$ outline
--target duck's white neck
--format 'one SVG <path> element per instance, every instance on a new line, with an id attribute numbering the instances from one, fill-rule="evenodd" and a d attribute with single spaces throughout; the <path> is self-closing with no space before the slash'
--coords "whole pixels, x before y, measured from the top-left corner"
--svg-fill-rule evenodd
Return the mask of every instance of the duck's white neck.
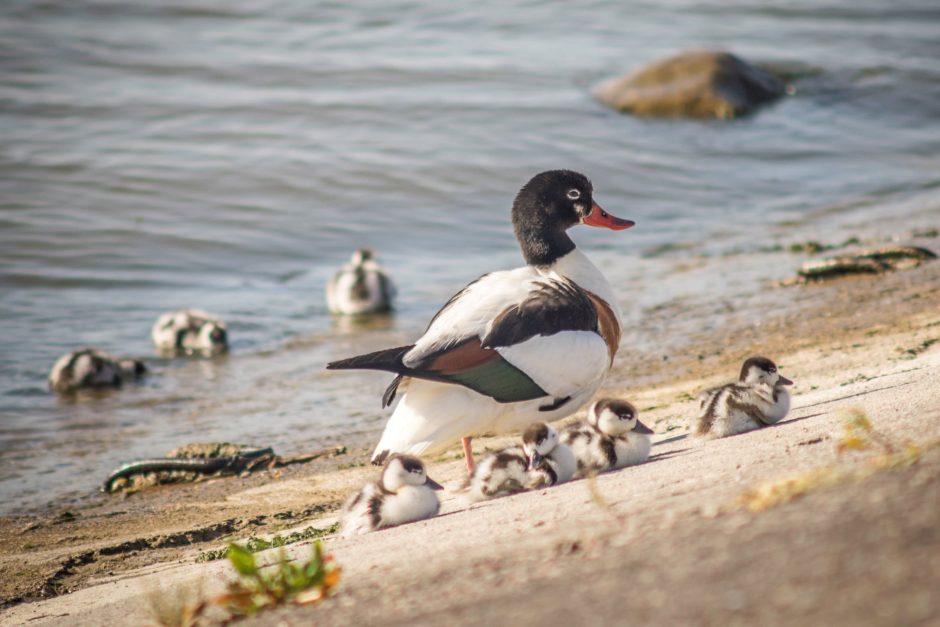
<path id="1" fill-rule="evenodd" d="M 611 285 L 597 267 L 578 249 L 576 248 L 565 255 L 559 258 L 552 265 L 538 268 L 540 273 L 547 274 L 554 272 L 571 280 L 584 289 L 591 292 L 606 301 L 616 315 L 618 322 L 622 324 L 622 316 Z"/>

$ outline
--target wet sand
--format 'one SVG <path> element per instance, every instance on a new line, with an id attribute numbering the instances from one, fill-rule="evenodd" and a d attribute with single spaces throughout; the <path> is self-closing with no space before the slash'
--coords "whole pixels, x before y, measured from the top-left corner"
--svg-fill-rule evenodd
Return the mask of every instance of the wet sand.
<path id="1" fill-rule="evenodd" d="M 769 306 L 758 314 L 731 310 L 717 322 L 672 338 L 670 320 L 682 321 L 681 307 L 641 321 L 633 332 L 663 335 L 663 351 L 630 352 L 624 344 L 603 392 L 628 396 L 658 434 L 650 463 L 597 478 L 464 508 L 454 496 L 447 496 L 441 517 L 350 540 L 329 537 L 326 544 L 345 571 L 336 597 L 317 607 L 284 610 L 255 619 L 267 622 L 356 624 L 380 619 L 386 623 L 502 622 L 556 624 L 589 618 L 598 623 L 632 622 L 918 624 L 940 616 L 940 598 L 929 593 L 940 584 L 940 449 L 932 447 L 940 431 L 940 263 L 877 277 L 766 291 Z M 366 464 L 369 449 L 360 443 L 342 455 L 276 471 L 163 488 L 98 501 L 72 511 L 0 518 L 0 561 L 4 624 L 94 624 L 148 620 L 148 591 L 202 581 L 208 594 L 220 586 L 226 562 L 195 563 L 198 554 L 233 540 L 292 528 L 329 527 L 344 496 L 376 472 Z M 744 357 L 755 352 L 772 357 L 795 383 L 793 409 L 784 424 L 752 433 L 707 443 L 683 437 L 697 390 L 733 377 Z M 878 431 L 894 442 L 918 442 L 926 451 L 916 465 L 878 473 L 862 482 L 817 491 L 764 513 L 750 513 L 735 504 L 741 492 L 764 481 L 825 466 L 850 469 L 863 466 L 870 453 L 836 453 L 843 411 L 856 406 L 865 410 Z M 456 449 L 431 462 L 431 475 L 445 484 L 457 485 L 463 468 Z M 476 452 L 499 445 L 499 440 L 478 440 Z M 291 554 L 304 555 L 308 546 L 296 544 Z"/>

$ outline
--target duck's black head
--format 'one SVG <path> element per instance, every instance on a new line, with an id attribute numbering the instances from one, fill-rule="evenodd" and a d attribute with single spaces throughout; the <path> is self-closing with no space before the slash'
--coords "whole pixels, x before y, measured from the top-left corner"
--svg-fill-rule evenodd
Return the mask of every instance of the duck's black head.
<path id="1" fill-rule="evenodd" d="M 739 382 L 747 384 L 765 382 L 771 385 L 791 385 L 793 382 L 779 374 L 778 369 L 775 363 L 766 357 L 755 356 L 747 359 L 742 366 L 739 378 Z"/>
<path id="2" fill-rule="evenodd" d="M 567 235 L 566 230 L 579 223 L 616 230 L 626 229 L 634 225 L 633 221 L 620 219 L 610 215 L 593 201 L 593 184 L 582 174 L 568 170 L 553 170 L 538 174 L 522 187 L 513 203 L 512 218 L 515 233 L 527 263 L 540 266 L 549 265 L 575 248 L 575 244 Z"/>

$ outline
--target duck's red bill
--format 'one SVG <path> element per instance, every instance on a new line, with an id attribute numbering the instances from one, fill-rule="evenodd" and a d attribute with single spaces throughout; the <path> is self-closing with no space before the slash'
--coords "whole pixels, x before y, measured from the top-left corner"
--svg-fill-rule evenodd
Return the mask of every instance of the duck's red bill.
<path id="1" fill-rule="evenodd" d="M 622 230 L 630 228 L 634 226 L 635 222 L 631 220 L 616 217 L 608 213 L 595 202 L 593 204 L 591 213 L 582 219 L 583 224 L 596 227 L 607 228 L 613 230 Z"/>

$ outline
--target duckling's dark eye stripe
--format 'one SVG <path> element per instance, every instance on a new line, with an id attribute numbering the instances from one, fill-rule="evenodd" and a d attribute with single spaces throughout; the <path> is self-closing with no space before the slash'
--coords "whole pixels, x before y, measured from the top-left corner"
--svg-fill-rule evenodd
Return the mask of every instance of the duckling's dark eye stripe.
<path id="1" fill-rule="evenodd" d="M 401 461 L 403 467 L 407 472 L 414 473 L 419 473 L 423 471 L 423 464 L 419 460 L 411 458 L 402 458 Z"/>

